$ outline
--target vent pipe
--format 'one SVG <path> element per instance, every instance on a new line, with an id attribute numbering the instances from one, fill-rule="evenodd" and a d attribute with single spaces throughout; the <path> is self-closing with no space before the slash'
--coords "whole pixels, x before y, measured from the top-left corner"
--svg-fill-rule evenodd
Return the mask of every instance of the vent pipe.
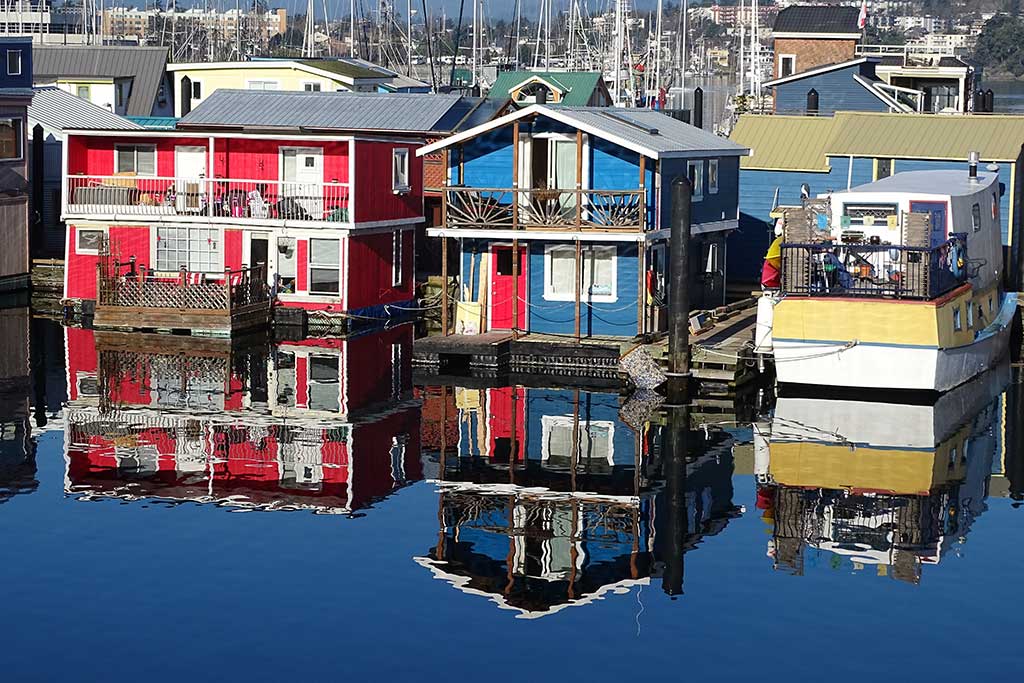
<path id="1" fill-rule="evenodd" d="M 969 173 L 969 178 L 973 181 L 977 181 L 978 165 L 981 155 L 976 151 L 970 151 L 968 155 Z"/>

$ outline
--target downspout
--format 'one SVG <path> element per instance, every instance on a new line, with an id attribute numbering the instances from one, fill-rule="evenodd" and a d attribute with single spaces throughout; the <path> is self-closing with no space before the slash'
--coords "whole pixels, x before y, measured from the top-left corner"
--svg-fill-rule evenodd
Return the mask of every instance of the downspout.
<path id="1" fill-rule="evenodd" d="M 847 183 L 847 190 L 851 189 L 852 185 L 853 167 L 854 157 L 851 153 L 849 156 L 848 172 Z"/>

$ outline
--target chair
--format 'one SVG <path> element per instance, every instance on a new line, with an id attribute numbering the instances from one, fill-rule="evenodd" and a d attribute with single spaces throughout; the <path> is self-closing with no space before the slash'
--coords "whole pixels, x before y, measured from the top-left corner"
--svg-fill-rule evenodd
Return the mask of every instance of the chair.
<path id="1" fill-rule="evenodd" d="M 247 194 L 250 217 L 255 218 L 262 218 L 264 219 L 269 217 L 269 207 L 258 190 L 252 190 Z"/>

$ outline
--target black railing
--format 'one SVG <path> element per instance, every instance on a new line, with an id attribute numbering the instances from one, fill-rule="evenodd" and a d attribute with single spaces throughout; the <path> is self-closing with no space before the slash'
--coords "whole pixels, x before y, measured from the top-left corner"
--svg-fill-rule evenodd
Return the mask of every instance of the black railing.
<path id="1" fill-rule="evenodd" d="M 968 267 L 965 235 L 957 234 L 943 244 L 931 248 L 896 245 L 813 243 L 805 244 L 783 243 L 782 248 L 782 289 L 784 293 L 797 295 L 887 297 L 906 299 L 934 299 L 968 281 Z"/>

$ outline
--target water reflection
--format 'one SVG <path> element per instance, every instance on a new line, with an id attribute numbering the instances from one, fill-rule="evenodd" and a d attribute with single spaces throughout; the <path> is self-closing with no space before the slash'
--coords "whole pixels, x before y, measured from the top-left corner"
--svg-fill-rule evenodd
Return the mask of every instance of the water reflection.
<path id="1" fill-rule="evenodd" d="M 672 596 L 682 592 L 683 554 L 697 547 L 703 537 L 719 533 L 740 510 L 733 504 L 731 438 L 721 431 L 699 432 L 689 452 L 670 468 L 663 451 L 664 429 L 656 422 L 626 421 L 620 397 L 615 394 L 517 386 L 485 389 L 442 388 L 429 394 L 425 408 L 439 423 L 427 428 L 441 437 L 440 449 L 433 453 L 439 495 L 437 542 L 415 561 L 462 592 L 484 597 L 526 619 L 544 616 L 661 578 L 663 589 Z"/>
<path id="2" fill-rule="evenodd" d="M 974 380 L 927 405 L 795 397 L 779 397 L 771 420 L 757 423 L 754 430 L 759 506 L 772 531 L 767 550 L 776 568 L 801 575 L 815 567 L 867 569 L 898 580 L 919 583 L 924 565 L 936 564 L 949 553 L 958 554 L 972 525 L 986 509 L 991 482 L 1003 479 L 1006 450 L 1003 426 L 1007 405 L 1003 390 L 1011 380 L 1008 366 Z"/>
<path id="3" fill-rule="evenodd" d="M 128 500 L 192 501 L 268 510 L 306 509 L 324 513 L 353 513 L 422 478 L 419 453 L 419 405 L 411 396 L 409 354 L 413 331 L 409 325 L 348 339 L 311 339 L 270 345 L 67 329 L 69 403 L 65 411 L 66 491 L 87 499 L 110 496 Z"/>
<path id="4" fill-rule="evenodd" d="M 35 444 L 32 438 L 30 395 L 30 360 L 29 333 L 31 316 L 27 307 L 0 309 L 0 376 L 0 505 L 16 495 L 30 493 L 37 489 Z"/>

